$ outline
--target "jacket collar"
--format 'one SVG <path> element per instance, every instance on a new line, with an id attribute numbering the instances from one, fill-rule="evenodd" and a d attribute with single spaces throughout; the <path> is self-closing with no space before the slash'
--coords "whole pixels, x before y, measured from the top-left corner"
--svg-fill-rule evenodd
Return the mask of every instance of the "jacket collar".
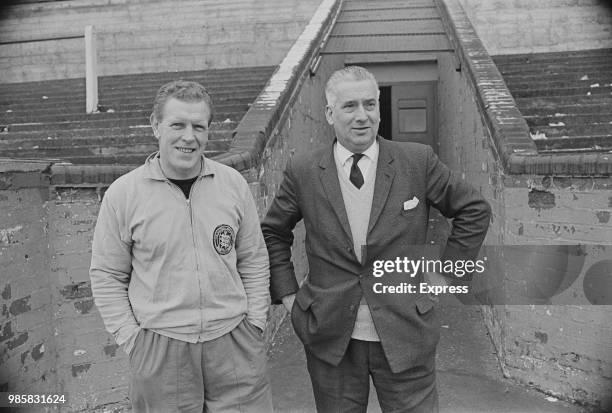
<path id="1" fill-rule="evenodd" d="M 394 161 L 395 158 L 390 142 L 380 136 L 377 136 L 377 140 L 379 144 L 378 164 L 384 163 L 385 165 L 390 164 Z M 335 163 L 333 155 L 334 144 L 336 143 L 337 139 L 335 138 L 331 145 L 330 150 L 324 151 L 322 156 L 319 162 L 319 166 L 323 169 L 328 169 L 331 165 L 335 170 Z"/>
<path id="2" fill-rule="evenodd" d="M 150 155 L 149 155 L 144 164 L 145 172 L 144 177 L 155 180 L 165 181 L 168 179 L 163 173 L 160 162 L 159 152 L 156 152 Z M 202 154 L 201 162 L 203 163 L 203 167 L 199 173 L 198 177 L 209 176 L 214 176 L 216 169 L 214 163 L 209 161 Z"/>

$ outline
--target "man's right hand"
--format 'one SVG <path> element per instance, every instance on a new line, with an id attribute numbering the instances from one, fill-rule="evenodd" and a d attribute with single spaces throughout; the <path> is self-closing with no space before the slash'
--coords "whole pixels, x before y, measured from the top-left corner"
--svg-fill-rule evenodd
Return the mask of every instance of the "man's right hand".
<path id="1" fill-rule="evenodd" d="M 289 294 L 291 295 L 287 295 L 281 298 L 283 304 L 289 313 L 290 313 L 295 299 L 296 294 Z"/>

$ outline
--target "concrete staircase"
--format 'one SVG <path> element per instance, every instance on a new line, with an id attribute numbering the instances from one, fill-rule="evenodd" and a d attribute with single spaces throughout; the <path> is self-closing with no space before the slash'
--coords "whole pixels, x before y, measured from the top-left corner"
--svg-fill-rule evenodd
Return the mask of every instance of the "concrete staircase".
<path id="1" fill-rule="evenodd" d="M 527 123 L 540 153 L 607 152 L 612 150 L 612 49 L 598 49 L 572 52 L 546 53 L 498 56 L 493 58 Z"/>
<path id="2" fill-rule="evenodd" d="M 100 77 L 99 82 L 99 113 L 85 114 L 85 79 L 73 79 L 0 85 L 0 157 L 23 158 L 52 158 L 76 164 L 140 164 L 151 153 L 157 150 L 157 142 L 152 135 L 149 120 L 156 91 L 163 84 L 174 79 L 194 80 L 204 84 L 212 95 L 215 109 L 210 140 L 206 148 L 206 156 L 213 157 L 228 150 L 236 127 L 273 72 L 274 67 L 266 66 L 184 72 L 170 72 Z"/>

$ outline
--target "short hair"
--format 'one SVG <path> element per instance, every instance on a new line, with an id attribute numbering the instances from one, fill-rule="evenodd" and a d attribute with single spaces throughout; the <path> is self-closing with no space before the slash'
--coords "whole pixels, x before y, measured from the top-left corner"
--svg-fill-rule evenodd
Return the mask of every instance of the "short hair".
<path id="1" fill-rule="evenodd" d="M 326 84 L 325 93 L 327 104 L 331 106 L 335 105 L 337 97 L 336 85 L 343 81 L 349 80 L 356 81 L 369 80 L 373 82 L 377 90 L 377 100 L 380 93 L 376 79 L 373 74 L 364 68 L 359 66 L 348 66 L 333 72 Z"/>
<path id="2" fill-rule="evenodd" d="M 163 109 L 167 101 L 172 98 L 182 101 L 189 102 L 205 102 L 209 108 L 210 114 L 208 121 L 209 126 L 213 118 L 214 110 L 212 99 L 206 88 L 199 83 L 192 81 L 180 80 L 176 80 L 167 83 L 160 87 L 154 100 L 153 109 L 153 114 L 158 121 L 161 121 L 163 116 Z"/>

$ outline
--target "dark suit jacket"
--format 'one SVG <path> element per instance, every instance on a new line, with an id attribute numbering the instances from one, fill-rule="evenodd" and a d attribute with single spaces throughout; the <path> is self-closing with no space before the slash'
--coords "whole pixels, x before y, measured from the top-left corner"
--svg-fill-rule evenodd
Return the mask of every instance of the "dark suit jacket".
<path id="1" fill-rule="evenodd" d="M 332 146 L 296 156 L 289 161 L 279 190 L 262 224 L 262 228 L 270 256 L 272 301 L 278 304 L 283 296 L 297 292 L 292 312 L 292 321 L 297 334 L 309 352 L 326 362 L 337 365 L 343 357 L 349 342 L 361 297 L 365 295 L 385 354 L 393 371 L 397 372 L 432 361 L 439 336 L 439 326 L 433 303 L 426 294 L 375 294 L 372 287 L 377 281 L 387 285 L 422 281 L 422 274 L 412 279 L 404 273 L 391 273 L 379 278 L 373 276 L 373 261 L 378 260 L 394 260 L 398 257 L 419 258 L 413 246 L 424 245 L 426 241 L 429 205 L 435 206 L 444 216 L 454 218 L 451 233 L 441 258 L 475 259 L 486 234 L 490 215 L 489 205 L 477 191 L 442 164 L 429 146 L 413 143 L 392 142 L 379 138 L 380 147 L 373 200 L 367 235 L 367 245 L 361 264 L 354 253 L 351 232 L 341 192 Z M 292 230 L 302 218 L 305 224 L 309 275 L 299 290 L 291 260 Z M 416 197 L 419 201 L 415 208 L 404 210 L 404 202 Z"/>

